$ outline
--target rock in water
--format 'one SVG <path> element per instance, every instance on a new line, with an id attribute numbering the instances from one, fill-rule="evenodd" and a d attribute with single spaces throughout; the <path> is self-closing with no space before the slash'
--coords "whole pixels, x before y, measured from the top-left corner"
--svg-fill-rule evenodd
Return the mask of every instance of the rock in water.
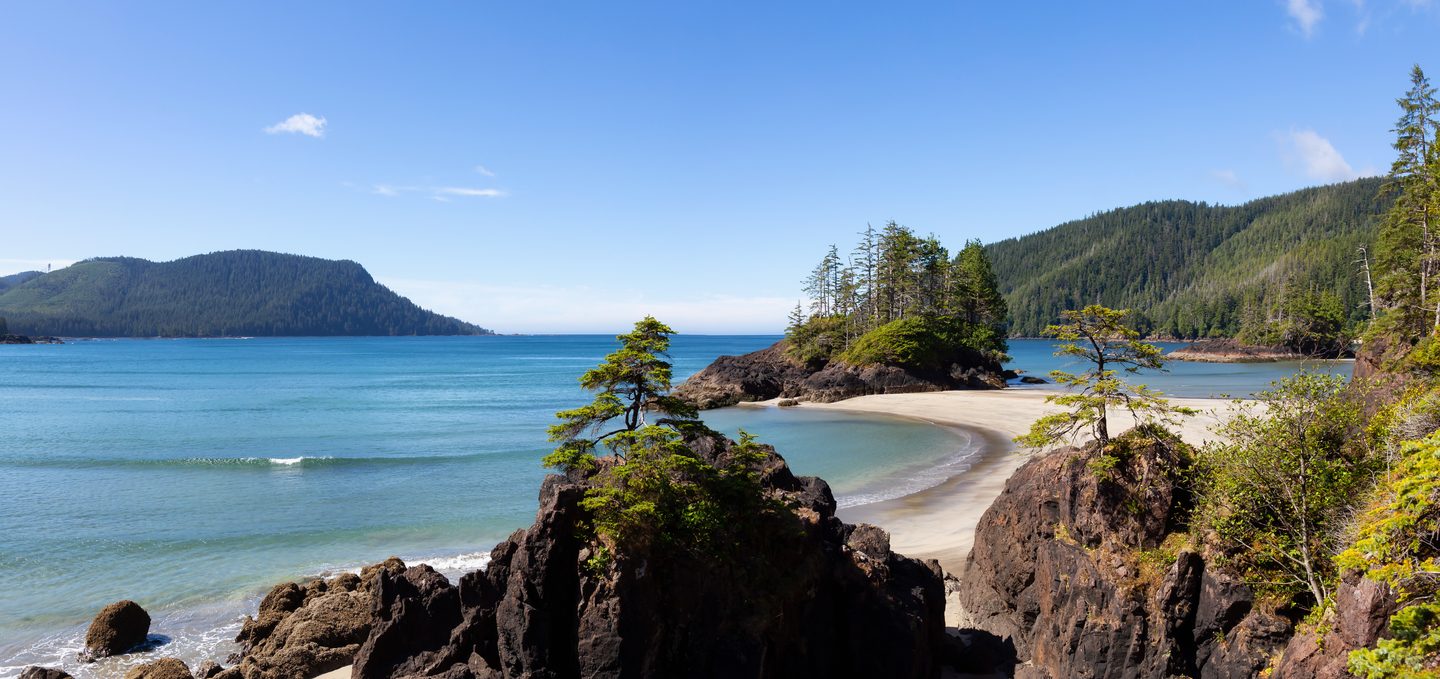
<path id="1" fill-rule="evenodd" d="M 543 484 L 535 523 L 495 547 L 488 570 L 465 575 L 456 588 L 423 566 L 380 576 L 374 606 L 374 627 L 355 661 L 356 678 L 425 677 L 472 679 L 495 677 L 869 677 L 928 678 L 938 676 L 944 644 L 944 594 L 939 565 L 894 554 L 884 531 L 870 526 L 848 526 L 835 517 L 836 504 L 828 486 L 817 478 L 796 478 L 773 450 L 767 456 L 761 481 L 769 495 L 793 509 L 770 517 L 756 515 L 757 540 L 721 547 L 725 552 L 703 560 L 653 547 L 612 554 L 604 564 L 594 563 L 586 527 L 591 515 L 580 505 L 588 486 L 585 478 L 549 476 Z M 687 442 L 696 456 L 714 463 L 729 455 L 733 442 L 701 437 Z"/>
<path id="2" fill-rule="evenodd" d="M 124 679 L 195 679 L 187 666 L 183 661 L 176 658 L 163 658 L 131 669 L 124 675 Z"/>
<path id="3" fill-rule="evenodd" d="M 247 618 L 236 640 L 243 650 L 230 660 L 239 663 L 214 675 L 222 679 L 283 679 L 311 677 L 349 665 L 369 635 L 373 619 L 371 608 L 381 574 L 398 574 L 405 571 L 405 563 L 392 557 L 385 562 L 365 568 L 360 575 L 346 573 L 327 580 L 314 580 L 305 584 L 287 583 L 276 586 L 262 600 L 255 618 Z"/>
<path id="4" fill-rule="evenodd" d="M 71 675 L 59 669 L 31 666 L 24 669 L 17 679 L 74 679 Z"/>
<path id="5" fill-rule="evenodd" d="M 131 600 L 122 600 L 106 607 L 94 618 L 86 634 L 85 649 L 81 654 L 81 661 L 92 662 L 97 659 L 126 653 L 145 644 L 151 622 L 150 615 L 140 606 Z"/>

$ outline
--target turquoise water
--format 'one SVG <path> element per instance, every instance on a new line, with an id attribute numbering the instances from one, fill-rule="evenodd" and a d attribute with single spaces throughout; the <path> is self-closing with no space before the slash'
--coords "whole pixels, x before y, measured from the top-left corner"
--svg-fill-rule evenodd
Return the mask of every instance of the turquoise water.
<path id="1" fill-rule="evenodd" d="M 1273 381 L 1303 370 L 1349 376 L 1354 361 L 1325 361 L 1318 360 L 1263 363 L 1203 363 L 1172 361 L 1167 364 L 1168 372 L 1144 371 L 1133 379 L 1166 394 L 1181 397 L 1246 397 L 1267 389 Z M 1009 352 L 1013 359 L 1006 367 L 1023 370 L 1028 374 L 1047 378 L 1051 370 L 1080 371 L 1086 367 L 1074 358 L 1053 356 L 1054 343 L 1048 340 L 1011 340 Z M 1162 343 L 1156 344 L 1168 352 L 1187 345 L 1181 343 Z M 1031 388 L 1026 385 L 1015 385 L 1019 388 Z"/>
<path id="2" fill-rule="evenodd" d="M 574 380 L 615 347 L 613 336 L 368 338 L 88 341 L 56 346 L 0 346 L 0 532 L 0 679 L 35 661 L 71 668 L 84 623 L 103 605 L 120 598 L 135 598 L 157 615 L 156 630 L 175 639 L 163 652 L 193 660 L 225 657 L 239 615 L 274 582 L 370 563 L 394 554 L 456 574 L 479 567 L 491 545 L 533 519 L 547 427 L 556 411 L 588 400 Z M 706 413 L 711 426 L 731 434 L 743 427 L 779 449 L 798 473 L 825 476 L 844 506 L 898 496 L 937 484 L 967 468 L 980 443 L 967 432 L 906 420 L 825 412 L 741 407 Z M 1246 394 L 1296 366 L 1176 364 L 1174 373 L 1150 379 L 1152 386 L 1181 395 Z M 718 356 L 763 348 L 776 337 L 675 337 L 676 378 L 686 377 Z M 1060 365 L 1047 341 L 1016 341 L 1014 365 L 1040 375 Z M 80 676 L 112 676 L 113 666 L 86 667 Z"/>
<path id="3" fill-rule="evenodd" d="M 532 520 L 552 413 L 589 400 L 574 380 L 614 348 L 613 336 L 562 337 L 390 338 L 88 341 L 56 346 L 0 346 L 0 528 L 0 655 L 0 677 L 12 676 L 27 662 L 58 662 L 73 654 L 84 623 L 106 602 L 132 597 L 158 615 L 157 629 L 176 640 L 165 652 L 193 659 L 224 655 L 222 639 L 234 636 L 234 619 L 250 600 L 275 582 L 376 561 L 392 554 L 428 561 L 454 574 L 475 569 L 493 544 Z M 953 468 L 974 450 L 966 433 L 902 420 L 738 407 L 706 414 L 713 426 L 730 434 L 744 427 L 780 447 L 798 473 L 824 475 L 845 502 L 904 494 L 936 466 Z M 775 337 L 676 337 L 673 352 L 677 377 L 687 376 L 719 356 L 768 347 Z"/>

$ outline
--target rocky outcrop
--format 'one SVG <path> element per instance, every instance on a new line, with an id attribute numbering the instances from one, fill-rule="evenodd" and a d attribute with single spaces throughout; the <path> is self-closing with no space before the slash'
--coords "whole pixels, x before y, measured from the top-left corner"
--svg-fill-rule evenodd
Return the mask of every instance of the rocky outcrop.
<path id="1" fill-rule="evenodd" d="M 1373 647 L 1378 640 L 1386 636 L 1390 617 L 1400 608 L 1394 592 L 1387 586 L 1352 573 L 1347 575 L 1336 590 L 1334 606 L 1324 621 L 1328 630 L 1304 629 L 1291 638 L 1273 676 L 1279 678 L 1348 679 L 1351 675 L 1346 669 L 1350 651 Z"/>
<path id="2" fill-rule="evenodd" d="M 59 337 L 43 336 L 38 336 L 34 337 L 12 334 L 0 334 L 0 344 L 62 344 L 64 343 Z"/>
<path id="3" fill-rule="evenodd" d="M 1160 546 L 1183 519 L 1190 500 L 1171 478 L 1177 441 L 1130 441 L 1113 470 L 1099 475 L 1089 464 L 1101 454 L 1096 447 L 1063 450 L 1039 457 L 1019 468 L 982 519 L 957 595 L 974 627 L 1013 642 L 1019 664 L 1016 677 L 1252 677 L 1262 670 L 1290 636 L 1292 622 L 1258 605 L 1253 593 L 1236 579 L 1208 564 L 1200 554 L 1182 549 L 1170 553 Z"/>
<path id="4" fill-rule="evenodd" d="M 793 477 L 783 460 L 771 453 L 762 479 L 768 492 L 791 508 L 754 544 L 726 546 L 726 552 L 702 561 L 659 548 L 614 555 L 598 566 L 583 528 L 590 515 L 580 504 L 587 486 L 584 478 L 551 476 L 543 483 L 536 522 L 495 547 L 487 571 L 468 574 L 455 587 L 424 566 L 380 574 L 372 602 L 373 628 L 355 660 L 354 677 L 365 679 L 388 677 L 627 677 L 660 676 L 725 677 L 796 676 L 859 677 L 936 677 L 943 645 L 943 590 L 939 565 L 894 554 L 886 532 L 871 526 L 849 526 L 835 518 L 835 500 L 823 480 Z M 697 455 L 714 462 L 729 454 L 733 442 L 704 438 L 690 442 Z"/>
<path id="5" fill-rule="evenodd" d="M 124 675 L 124 679 L 195 679 L 185 663 L 177 658 L 163 658 L 132 668 Z"/>
<path id="6" fill-rule="evenodd" d="M 31 666 L 25 668 L 17 679 L 74 679 L 71 675 L 59 669 Z"/>
<path id="7" fill-rule="evenodd" d="M 305 584 L 287 583 L 275 587 L 263 598 L 256 616 L 247 618 L 236 640 L 243 649 L 230 660 L 239 664 L 214 675 L 223 679 L 280 679 L 312 676 L 350 665 L 370 633 L 373 619 L 372 610 L 377 586 L 382 574 L 403 573 L 407 567 L 400 559 L 392 558 L 383 563 L 368 567 L 359 574 L 346 573 L 327 580 L 314 580 Z"/>
<path id="8" fill-rule="evenodd" d="M 999 363 L 976 352 L 964 352 L 963 359 L 938 372 L 922 372 L 889 365 L 855 366 L 839 361 L 810 365 L 785 355 L 785 342 L 781 341 L 765 349 L 740 356 L 723 356 L 685 381 L 674 393 L 705 409 L 729 406 L 738 403 L 783 398 L 817 402 L 831 402 L 868 394 L 905 393 L 962 389 L 987 389 L 1004 388 L 1005 382 Z"/>
<path id="9" fill-rule="evenodd" d="M 1355 354 L 1347 350 L 1331 349 L 1314 353 L 1306 353 L 1282 346 L 1263 346 L 1243 344 L 1233 339 L 1215 339 L 1198 341 L 1170 352 L 1166 355 L 1167 359 L 1186 361 L 1228 363 L 1290 361 L 1296 360 L 1350 358 Z"/>
<path id="10" fill-rule="evenodd" d="M 85 648 L 80 655 L 81 662 L 92 662 L 98 659 L 127 653 L 144 646 L 147 640 L 151 619 L 147 612 L 138 604 L 128 599 L 109 604 L 97 614 L 88 628 L 85 640 Z"/>

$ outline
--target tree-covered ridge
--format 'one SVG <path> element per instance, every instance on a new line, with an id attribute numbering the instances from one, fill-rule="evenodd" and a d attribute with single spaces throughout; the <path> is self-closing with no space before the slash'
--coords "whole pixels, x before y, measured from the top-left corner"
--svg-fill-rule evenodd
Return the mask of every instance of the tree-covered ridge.
<path id="1" fill-rule="evenodd" d="M 835 357 L 853 365 L 882 364 L 941 371 L 965 350 L 999 355 L 1007 349 L 1004 339 L 1007 310 L 985 250 L 978 241 L 969 241 L 955 257 L 933 236 L 917 237 L 912 230 L 892 221 L 879 230 L 867 227 L 847 261 L 834 244 L 805 281 L 808 309 L 798 302 L 787 327 L 788 354 L 807 363 L 824 363 Z"/>
<path id="2" fill-rule="evenodd" d="M 0 316 L 6 317 L 13 332 L 34 335 L 150 337 L 245 336 L 469 335 L 492 334 L 483 328 L 422 309 L 378 283 L 358 263 L 250 250 L 199 255 L 162 263 L 124 257 L 90 259 L 0 290 Z"/>
<path id="3" fill-rule="evenodd" d="M 1154 202 L 1112 210 L 1036 233 L 991 244 L 986 249 L 1009 307 L 1011 336 L 1037 336 L 1064 311 L 1093 304 L 1133 310 L 1138 327 L 1147 334 L 1194 338 L 1238 335 L 1247 316 L 1272 321 L 1284 318 L 1296 295 L 1333 296 L 1350 327 L 1370 319 L 1369 300 L 1363 267 L 1380 219 L 1391 199 L 1378 197 L 1383 178 L 1369 178 L 1255 200 L 1235 207 L 1183 201 Z"/>

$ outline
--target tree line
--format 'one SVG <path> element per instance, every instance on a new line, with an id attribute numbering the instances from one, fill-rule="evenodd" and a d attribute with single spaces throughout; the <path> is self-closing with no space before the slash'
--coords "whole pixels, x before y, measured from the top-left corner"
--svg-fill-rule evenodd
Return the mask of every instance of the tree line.
<path id="1" fill-rule="evenodd" d="M 851 348 L 866 334 L 887 325 L 909 321 L 962 336 L 977 349 L 1003 352 L 1008 310 L 987 255 L 979 240 L 968 241 L 954 257 L 934 235 L 922 237 L 892 220 L 878 230 L 868 225 L 848 257 L 842 257 L 837 245 L 832 245 L 803 283 L 808 303 L 798 302 L 790 317 L 787 331 L 792 355 L 805 360 L 827 359 Z"/>

